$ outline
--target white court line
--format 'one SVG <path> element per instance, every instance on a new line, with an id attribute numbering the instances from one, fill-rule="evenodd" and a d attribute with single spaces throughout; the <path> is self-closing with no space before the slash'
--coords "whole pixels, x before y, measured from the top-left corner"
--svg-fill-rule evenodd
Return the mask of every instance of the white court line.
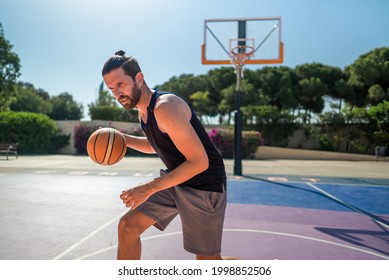
<path id="1" fill-rule="evenodd" d="M 34 172 L 37 174 L 51 174 L 58 173 L 58 171 L 56 170 L 41 170 L 39 171 Z"/>
<path id="2" fill-rule="evenodd" d="M 76 259 L 74 260 L 83 260 L 88 258 L 105 252 L 117 248 L 117 245 L 113 245 L 113 246 L 102 249 L 99 250 L 92 253 L 87 254 Z M 178 232 L 166 233 L 152 236 L 141 238 L 141 241 L 146 241 L 148 240 L 160 238 L 169 236 L 182 234 L 182 232 L 180 231 Z"/>
<path id="3" fill-rule="evenodd" d="M 287 233 L 282 232 L 268 231 L 261 230 L 245 229 L 224 229 L 223 232 L 235 232 L 254 233 L 267 234 L 283 236 L 296 238 L 308 240 L 336 246 L 352 250 L 357 251 L 371 255 L 384 259 L 388 259 L 389 260 L 388 256 L 383 255 L 367 250 L 356 247 L 334 242 L 307 236 Z M 113 245 L 115 246 L 108 247 L 82 256 L 75 260 L 83 260 L 110 250 L 117 248 L 117 245 Z M 142 241 L 166 237 L 169 236 L 182 234 L 182 231 L 178 231 L 176 232 L 168 233 L 142 238 Z"/>
<path id="4" fill-rule="evenodd" d="M 364 183 L 335 183 L 325 182 L 321 181 L 323 182 L 315 182 L 316 185 L 320 185 L 339 186 L 348 186 L 365 187 L 369 187 L 376 188 L 374 187 L 381 188 L 389 188 L 389 186 L 385 185 L 372 184 Z M 289 182 L 296 183 L 306 183 L 308 182 L 291 181 Z"/>
<path id="5" fill-rule="evenodd" d="M 88 171 L 72 171 L 67 173 L 69 175 L 85 175 L 89 173 Z"/>
<path id="6" fill-rule="evenodd" d="M 100 227 L 83 238 L 79 241 L 74 244 L 64 251 L 59 254 L 52 259 L 54 260 L 58 260 L 60 259 L 79 246 L 87 240 L 102 230 L 107 227 L 114 222 L 120 218 L 130 210 L 131 209 L 127 209 L 121 213 L 117 216 L 111 220 L 104 224 Z"/>
<path id="7" fill-rule="evenodd" d="M 149 174 L 141 173 L 135 173 L 134 176 L 137 177 L 150 177 L 154 175 L 154 173 L 147 173 Z"/>
<path id="8" fill-rule="evenodd" d="M 310 186 L 312 186 L 311 187 L 337 202 L 355 211 L 356 212 L 361 214 L 369 218 L 381 226 L 387 228 L 389 228 L 389 226 L 388 225 L 377 220 L 375 218 L 368 214 L 363 212 L 351 205 L 325 191 L 320 188 L 316 186 L 311 183 L 305 183 Z"/>
<path id="9" fill-rule="evenodd" d="M 96 174 L 99 176 L 117 176 L 118 174 L 118 172 L 101 172 Z"/>

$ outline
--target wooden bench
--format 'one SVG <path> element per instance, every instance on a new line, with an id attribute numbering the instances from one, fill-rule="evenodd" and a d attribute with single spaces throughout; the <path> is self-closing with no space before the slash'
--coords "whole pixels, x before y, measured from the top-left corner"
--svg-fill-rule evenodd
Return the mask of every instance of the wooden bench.
<path id="1" fill-rule="evenodd" d="M 18 157 L 17 149 L 18 143 L 0 143 L 0 153 L 4 153 L 6 154 L 6 158 L 8 161 L 8 155 L 10 154 L 15 154 L 17 159 Z"/>

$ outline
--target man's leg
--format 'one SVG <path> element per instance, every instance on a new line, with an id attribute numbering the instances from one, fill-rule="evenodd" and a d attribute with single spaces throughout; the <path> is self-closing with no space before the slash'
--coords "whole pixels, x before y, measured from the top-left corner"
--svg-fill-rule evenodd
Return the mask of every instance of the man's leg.
<path id="1" fill-rule="evenodd" d="M 121 218 L 119 222 L 118 229 L 118 245 L 117 260 L 139 260 L 141 256 L 141 244 L 140 235 L 148 228 L 156 222 L 153 219 L 135 210 L 130 211 Z"/>
<path id="2" fill-rule="evenodd" d="M 220 193 L 203 191 L 187 187 L 188 188 L 179 187 L 177 193 L 177 205 L 180 212 L 180 216 L 182 223 L 184 246 L 185 250 L 196 255 L 196 260 L 221 260 L 221 248 L 223 228 L 227 197 L 226 196 L 226 192 Z"/>

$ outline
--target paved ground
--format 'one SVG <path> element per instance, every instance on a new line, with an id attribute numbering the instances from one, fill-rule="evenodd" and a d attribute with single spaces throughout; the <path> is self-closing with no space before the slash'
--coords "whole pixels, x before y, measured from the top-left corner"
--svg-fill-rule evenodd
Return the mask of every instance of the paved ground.
<path id="1" fill-rule="evenodd" d="M 243 174 L 270 174 L 287 175 L 310 176 L 346 177 L 365 178 L 380 178 L 389 179 L 389 161 L 354 161 L 314 160 L 243 160 Z M 104 172 L 124 172 L 129 171 L 150 172 L 154 172 L 163 166 L 159 159 L 155 158 L 138 158 L 126 157 L 121 162 L 116 165 L 107 167 L 94 164 L 88 157 L 84 156 L 51 155 L 47 156 L 22 156 L 17 160 L 11 159 L 7 161 L 0 154 L 0 166 L 1 170 L 36 169 L 52 169 L 59 168 L 67 170 L 71 169 L 78 170 L 98 170 Z M 233 172 L 233 160 L 225 160 L 226 169 L 230 176 Z"/>
<path id="2" fill-rule="evenodd" d="M 385 225 L 389 219 L 389 162 L 376 161 L 261 160 L 243 161 L 243 173 L 248 176 L 237 177 L 232 175 L 233 160 L 225 160 L 229 176 L 229 201 L 223 239 L 223 253 L 229 255 L 234 255 L 243 259 L 389 259 L 389 232 Z M 21 156 L 17 159 L 6 160 L 0 157 L 0 259 L 115 259 L 116 249 L 117 220 L 126 211 L 117 197 L 122 189 L 150 179 L 158 174 L 158 170 L 163 167 L 158 158 L 126 158 L 118 164 L 111 167 L 98 166 L 85 156 L 50 155 L 46 156 Z M 193 259 L 192 255 L 182 249 L 181 227 L 180 220 L 176 219 L 164 233 L 152 228 L 143 235 L 143 259 Z M 338 201 L 329 198 L 322 193 L 333 194 Z M 374 218 L 384 224 L 375 223 Z"/>

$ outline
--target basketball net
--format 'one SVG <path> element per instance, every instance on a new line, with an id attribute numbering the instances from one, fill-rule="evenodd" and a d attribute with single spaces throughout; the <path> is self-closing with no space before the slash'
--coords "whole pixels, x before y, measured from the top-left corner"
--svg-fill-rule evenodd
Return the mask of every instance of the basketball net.
<path id="1" fill-rule="evenodd" d="M 236 72 L 240 72 L 241 77 L 243 78 L 243 73 L 245 61 L 249 59 L 253 55 L 255 51 L 253 47 L 245 45 L 240 45 L 236 46 L 230 50 L 230 54 L 231 64 L 235 65 L 235 70 Z"/>

